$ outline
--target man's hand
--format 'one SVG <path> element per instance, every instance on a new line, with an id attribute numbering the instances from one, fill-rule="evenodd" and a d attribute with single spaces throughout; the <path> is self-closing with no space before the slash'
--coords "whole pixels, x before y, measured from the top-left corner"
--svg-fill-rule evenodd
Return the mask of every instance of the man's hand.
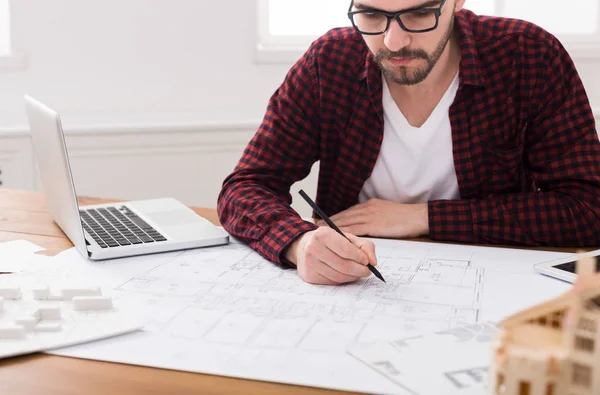
<path id="1" fill-rule="evenodd" d="M 352 207 L 331 217 L 331 220 L 345 233 L 349 233 L 360 236 L 384 237 L 389 238 L 406 238 L 422 236 L 429 234 L 428 213 L 428 204 L 404 204 L 378 199 L 370 199 L 369 201 Z M 327 226 L 323 220 L 316 222 L 320 226 Z"/>
<path id="2" fill-rule="evenodd" d="M 369 264 L 377 265 L 374 245 L 371 241 L 363 240 L 351 234 L 346 234 L 351 243 L 334 230 L 328 227 L 321 227 L 315 230 L 305 233 L 292 243 L 285 252 L 286 258 L 297 266 L 298 273 L 303 280 L 311 284 L 333 285 L 352 282 L 364 277 L 369 277 L 371 273 L 367 266 Z"/>

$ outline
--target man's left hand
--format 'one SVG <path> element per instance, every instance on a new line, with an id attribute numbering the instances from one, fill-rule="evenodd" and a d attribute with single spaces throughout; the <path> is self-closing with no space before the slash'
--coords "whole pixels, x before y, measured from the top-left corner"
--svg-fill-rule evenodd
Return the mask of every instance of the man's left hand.
<path id="1" fill-rule="evenodd" d="M 332 221 L 345 233 L 350 233 L 359 236 L 366 236 L 392 238 L 408 238 L 421 236 L 429 234 L 428 215 L 428 204 L 404 204 L 378 199 L 370 199 L 369 201 L 354 206 L 331 217 Z M 326 222 L 319 220 L 316 225 L 326 226 Z"/>

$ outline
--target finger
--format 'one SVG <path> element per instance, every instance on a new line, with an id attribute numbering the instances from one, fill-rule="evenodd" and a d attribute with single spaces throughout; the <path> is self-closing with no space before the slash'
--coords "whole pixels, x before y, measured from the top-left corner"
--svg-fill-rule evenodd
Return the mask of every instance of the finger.
<path id="1" fill-rule="evenodd" d="M 356 281 L 361 278 L 358 276 L 353 276 L 342 273 L 332 268 L 329 264 L 329 262 L 325 262 L 321 261 L 321 264 L 315 267 L 317 273 L 326 278 L 338 284 L 347 283 Z M 362 266 L 358 264 L 354 263 L 356 266 Z M 363 265 L 362 267 L 366 269 Z"/>
<path id="2" fill-rule="evenodd" d="M 336 285 L 340 283 L 338 283 L 332 280 L 327 278 L 320 274 L 315 271 L 310 271 L 305 274 L 306 275 L 301 275 L 301 276 L 305 282 L 316 285 Z"/>
<path id="3" fill-rule="evenodd" d="M 359 207 L 360 205 L 359 206 L 355 206 L 331 216 L 330 219 L 333 222 L 337 225 L 339 225 L 339 221 L 344 219 L 345 220 L 353 218 L 358 214 L 364 214 L 363 211 L 363 207 Z M 326 222 L 322 219 L 317 222 L 317 224 L 325 224 Z"/>
<path id="4" fill-rule="evenodd" d="M 347 226 L 367 223 L 370 217 L 368 213 L 362 210 L 358 211 L 348 214 L 345 213 L 336 218 L 331 220 L 338 226 Z"/>
<path id="5" fill-rule="evenodd" d="M 325 243 L 324 243 L 327 248 L 342 258 L 360 263 L 364 265 L 368 265 L 368 258 L 360 248 L 351 242 L 343 236 L 334 231 L 326 234 L 327 239 Z"/>
<path id="6" fill-rule="evenodd" d="M 377 257 L 375 251 L 375 245 L 372 241 L 363 239 L 358 237 L 353 234 L 346 234 L 353 244 L 357 245 L 360 249 L 366 253 L 369 259 L 369 263 L 374 266 L 378 265 L 377 264 Z"/>
<path id="7" fill-rule="evenodd" d="M 335 214 L 332 216 L 330 216 L 330 219 L 334 221 L 340 218 L 351 216 L 355 215 L 357 211 L 359 211 L 363 208 L 362 204 L 360 204 L 351 207 L 347 209 Z"/>
<path id="8" fill-rule="evenodd" d="M 368 234 L 368 228 L 363 224 L 359 225 L 353 225 L 344 227 L 340 227 L 340 229 L 345 235 L 352 234 L 358 236 L 367 236 Z"/>
<path id="9" fill-rule="evenodd" d="M 369 277 L 370 272 L 365 264 L 358 263 L 354 261 L 345 259 L 330 250 L 322 252 L 319 258 L 322 262 L 340 274 L 354 278 L 363 277 Z M 317 269 L 317 271 L 331 279 L 333 279 L 326 274 L 330 272 L 325 273 Z"/>

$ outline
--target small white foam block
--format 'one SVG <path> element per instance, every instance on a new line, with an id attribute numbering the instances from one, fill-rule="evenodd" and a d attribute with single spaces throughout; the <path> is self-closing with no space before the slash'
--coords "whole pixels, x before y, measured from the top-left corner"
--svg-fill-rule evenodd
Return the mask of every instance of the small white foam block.
<path id="1" fill-rule="evenodd" d="M 23 338 L 25 335 L 25 331 L 24 327 L 18 325 L 10 324 L 6 324 L 8 325 L 4 325 L 0 326 L 0 338 L 9 339 L 16 339 Z"/>
<path id="2" fill-rule="evenodd" d="M 56 301 L 63 301 L 62 296 L 61 294 L 57 294 L 49 293 L 47 300 Z"/>
<path id="3" fill-rule="evenodd" d="M 48 286 L 44 286 L 46 287 L 36 287 L 32 288 L 34 300 L 47 300 L 50 295 L 50 291 Z"/>
<path id="4" fill-rule="evenodd" d="M 102 295 L 100 287 L 87 287 L 85 288 L 66 288 L 61 290 L 61 296 L 63 301 L 72 300 L 73 297 L 86 296 L 100 296 Z"/>
<path id="5" fill-rule="evenodd" d="M 46 307 L 39 307 L 36 313 L 39 314 L 40 319 L 43 320 L 57 320 L 61 318 L 60 306 L 48 306 Z"/>
<path id="6" fill-rule="evenodd" d="M 33 329 L 39 321 L 39 317 L 31 316 L 27 317 L 23 317 L 15 320 L 15 324 L 21 326 L 26 330 L 29 331 L 33 330 Z"/>
<path id="7" fill-rule="evenodd" d="M 60 331 L 62 327 L 60 322 L 40 322 L 35 326 L 34 330 L 37 332 L 55 332 Z"/>
<path id="8" fill-rule="evenodd" d="M 107 310 L 112 309 L 113 305 L 112 302 L 112 298 L 109 296 L 81 296 L 77 297 L 73 297 L 73 310 Z"/>
<path id="9" fill-rule="evenodd" d="M 12 286 L 0 285 L 0 297 L 2 297 L 7 300 L 16 300 L 21 299 L 22 294 L 21 291 L 20 287 L 16 286 Z"/>

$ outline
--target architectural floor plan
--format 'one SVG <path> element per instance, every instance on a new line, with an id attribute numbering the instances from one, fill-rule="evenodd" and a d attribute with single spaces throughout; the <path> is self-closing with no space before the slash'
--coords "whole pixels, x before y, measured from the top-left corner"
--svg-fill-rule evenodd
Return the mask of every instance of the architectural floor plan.
<path id="1" fill-rule="evenodd" d="M 119 260 L 105 264 L 85 262 L 73 249 L 56 257 L 52 266 L 62 277 L 93 276 L 105 286 L 110 283 L 113 299 L 122 309 L 135 312 L 146 323 L 144 332 L 61 350 L 57 354 L 143 365 L 305 385 L 378 393 L 404 393 L 394 384 L 346 353 L 349 347 L 422 334 L 475 323 L 479 320 L 486 293 L 488 268 L 499 267 L 503 259 L 508 260 L 512 250 L 491 251 L 473 247 L 377 240 L 378 269 L 386 279 L 384 283 L 373 277 L 343 286 L 315 286 L 303 282 L 294 270 L 283 269 L 265 260 L 244 245 L 234 242 L 227 246 Z M 548 260 L 558 257 L 555 253 L 538 253 L 531 255 L 532 263 L 540 262 L 540 254 L 548 254 Z M 525 271 L 532 276 L 530 264 Z"/>
<path id="2" fill-rule="evenodd" d="M 279 349 L 294 348 L 317 351 L 334 350 L 344 351 L 349 344 L 370 342 L 379 339 L 382 333 L 393 331 L 398 336 L 451 327 L 476 322 L 483 288 L 484 269 L 471 268 L 469 257 L 453 260 L 443 259 L 433 254 L 420 258 L 407 256 L 399 249 L 389 248 L 380 256 L 378 268 L 385 273 L 387 284 L 374 277 L 357 283 L 339 287 L 315 286 L 302 282 L 294 271 L 281 269 L 265 261 L 247 248 L 238 244 L 233 244 L 224 249 L 185 252 L 164 263 L 132 278 L 115 288 L 117 300 L 124 306 L 130 304 L 138 308 L 142 305 L 141 300 L 153 296 L 147 307 L 153 330 L 167 333 L 171 336 L 222 344 L 239 344 Z"/>

